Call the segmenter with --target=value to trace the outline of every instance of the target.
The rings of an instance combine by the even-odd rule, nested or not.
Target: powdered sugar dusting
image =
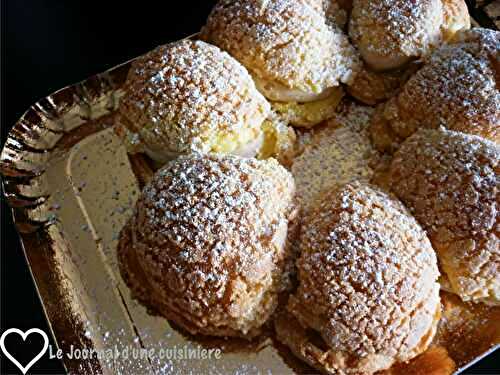
[[[482,29],[474,29],[459,34],[457,43],[443,46],[431,56],[425,66],[421,69],[407,82],[398,96],[388,101],[381,109],[381,121],[387,122],[397,137],[404,139],[421,127],[436,128],[443,126],[449,129],[482,136],[495,141],[500,140],[500,93],[497,82],[499,64],[500,32]],[[375,131],[374,138],[381,138],[386,135]]]
[[[371,180],[380,155],[373,149],[366,129],[374,109],[369,107],[351,104],[329,121],[330,126],[305,136],[306,140],[302,139],[301,141],[305,148],[304,152],[294,160],[292,170],[297,186],[297,195],[303,209],[307,211],[321,192],[355,179]]]
[[[481,128],[482,124],[493,127],[492,131],[497,133],[500,120],[500,94],[496,81],[496,68],[495,64],[499,62],[498,52],[500,47],[500,36],[498,32],[490,31],[487,36],[490,42],[465,41],[455,45],[444,46],[431,56],[426,66],[417,73],[407,84],[401,95],[400,101],[422,102],[422,108],[427,110],[418,114],[419,118],[431,124],[453,125],[452,128],[459,130],[466,124],[468,128]],[[486,52],[488,48],[493,48],[492,55]],[[465,124],[460,125],[461,119],[465,119]],[[497,58],[496,63],[492,58]]]

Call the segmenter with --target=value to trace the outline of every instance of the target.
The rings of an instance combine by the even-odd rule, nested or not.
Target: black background
[[[0,0],[2,8],[2,71],[1,114],[2,146],[10,128],[28,107],[36,101],[58,89],[84,79],[91,75],[101,72],[141,54],[161,44],[187,36],[199,30],[215,1],[134,1],[134,3],[103,1],[98,2],[67,0]],[[2,194],[1,271],[1,331],[13,327],[24,330],[35,327],[49,332],[40,301],[34,287],[9,213]],[[49,360],[46,355],[30,369],[30,373],[57,374],[63,373],[63,368],[57,360]],[[500,354],[495,354],[480,363],[467,372],[487,374],[500,373]],[[19,370],[2,357],[1,374],[20,374]],[[23,354],[12,351],[21,359]],[[32,357],[26,356],[25,364]]]

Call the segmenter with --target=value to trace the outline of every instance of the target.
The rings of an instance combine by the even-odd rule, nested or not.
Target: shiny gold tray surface
[[[129,373],[257,373],[315,372],[295,358],[274,340],[272,331],[252,343],[221,339],[213,340],[190,337],[133,299],[118,270],[116,255],[119,234],[130,215],[144,179],[151,172],[147,163],[138,158],[129,158],[124,147],[113,131],[114,117],[129,66],[128,62],[78,84],[62,89],[33,105],[13,127],[0,156],[0,170],[5,194],[21,237],[23,248],[58,346],[64,353],[85,348],[103,353],[107,350],[129,348],[128,357],[122,355],[82,360],[64,357],[64,364],[71,374]],[[432,350],[409,363],[392,368],[387,373],[423,374],[433,370],[443,373],[446,363],[441,360],[443,356],[455,362],[455,370],[459,371],[496,349],[500,340],[500,308],[466,305],[452,295],[442,292],[444,314]],[[180,350],[207,348],[223,348],[221,359],[191,359],[160,357],[161,349]],[[500,1],[488,2],[481,12],[491,16],[492,27],[500,14]]]

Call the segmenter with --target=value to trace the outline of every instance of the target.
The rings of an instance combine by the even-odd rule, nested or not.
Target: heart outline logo
[[[32,366],[44,355],[47,350],[49,345],[49,341],[46,333],[41,330],[37,328],[32,328],[24,332],[19,329],[15,328],[10,328],[3,332],[0,338],[0,347],[4,355],[13,363],[19,368],[21,372],[25,375]],[[8,351],[5,347],[5,339],[10,333],[15,333],[21,336],[24,342],[28,336],[33,333],[37,333],[41,335],[44,340],[44,344],[42,349],[26,366],[22,366]]]

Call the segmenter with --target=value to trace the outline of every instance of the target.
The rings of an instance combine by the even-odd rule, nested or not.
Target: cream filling
[[[280,102],[273,102],[271,103],[273,110],[289,123],[295,126],[307,127],[311,127],[334,116],[338,106],[344,94],[342,87],[334,87],[329,90],[329,96],[315,101],[307,102],[290,102],[286,103]]]
[[[256,139],[241,145],[240,145],[235,149],[229,152],[220,152],[248,158],[254,157],[258,154],[262,147],[264,142],[264,135],[265,134],[261,133]],[[174,152],[167,150],[158,151],[148,147],[144,144],[144,152],[152,159],[159,164],[164,164],[170,161],[175,159],[180,156],[187,153],[181,152]]]
[[[264,143],[264,134],[261,132],[257,139],[256,139],[245,144],[241,145],[230,154],[248,158],[254,157],[258,154]]]
[[[275,82],[265,80],[254,76],[254,80],[257,88],[265,97],[272,101],[287,102],[309,102],[319,100],[328,97],[336,87],[326,89],[318,93],[312,92],[305,92],[301,90],[289,88],[282,84]]]

